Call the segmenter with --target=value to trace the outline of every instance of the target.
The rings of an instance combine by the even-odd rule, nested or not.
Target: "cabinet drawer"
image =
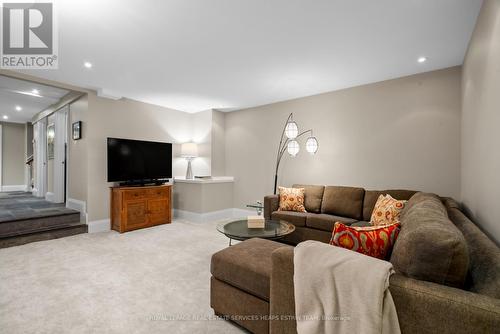
[[[168,196],[169,194],[169,188],[158,188],[156,189],[149,189],[148,192],[149,197],[155,198],[156,197],[161,197],[163,198]]]
[[[145,190],[138,189],[136,190],[130,190],[124,191],[124,199],[127,200],[132,200],[141,199],[147,196],[147,191]]]

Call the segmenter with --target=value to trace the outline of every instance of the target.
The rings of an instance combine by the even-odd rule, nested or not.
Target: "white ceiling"
[[[6,76],[0,75],[0,121],[7,122],[22,123],[29,122],[35,114],[45,109],[51,105],[59,101],[61,97],[67,94],[69,91],[62,89],[34,83],[28,81],[11,78]],[[33,89],[38,89],[38,94],[33,94]],[[23,108],[20,111],[16,110],[16,106]],[[5,115],[9,119],[4,119]]]
[[[195,112],[212,108],[231,110],[275,102],[462,64],[467,46],[482,2],[481,0],[441,0],[437,1],[407,0],[168,0],[161,1],[103,0],[59,0],[59,70],[30,71],[31,74],[88,88],[103,89],[113,94],[189,112]],[[94,66],[89,70],[83,67],[83,61],[91,61]],[[425,55],[429,60],[421,65],[416,59]]]

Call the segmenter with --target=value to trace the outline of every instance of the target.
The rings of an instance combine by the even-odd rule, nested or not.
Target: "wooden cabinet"
[[[131,187],[111,187],[111,228],[121,233],[137,229],[163,224],[171,223],[172,208],[171,205],[171,185],[163,185],[159,186]]]

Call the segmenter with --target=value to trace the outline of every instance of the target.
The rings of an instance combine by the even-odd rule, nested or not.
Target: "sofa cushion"
[[[265,300],[269,301],[270,277],[272,263],[271,258],[271,253],[275,250],[282,247],[291,247],[273,241],[256,238],[253,238],[222,250],[214,254],[211,259],[211,274],[216,278],[220,280]]]
[[[324,192],[321,209],[322,213],[330,214],[361,220],[362,216],[362,210],[364,194],[364,189],[362,188],[337,186],[326,186]]]
[[[319,241],[324,243],[328,243],[331,238],[331,231],[326,231],[305,227],[296,227],[294,232],[285,236],[284,238],[280,239],[280,242],[283,242],[287,244],[296,245],[303,241],[310,240],[314,240]]]
[[[306,222],[306,227],[313,228],[325,231],[331,232],[336,222],[341,222],[347,225],[351,225],[353,223],[357,222],[357,220],[350,218],[332,215],[324,214],[312,214],[307,217]]]
[[[368,227],[373,225],[370,222],[366,221],[358,221],[350,225],[352,227]]]
[[[413,278],[461,288],[464,284],[468,270],[469,260],[467,244],[464,237],[454,224],[449,220],[446,209],[439,198],[433,194],[417,193],[409,201],[403,212],[401,219],[401,230],[398,238],[394,246],[393,252],[390,260],[393,264],[395,270],[409,277]]]
[[[306,223],[306,218],[312,214],[307,213],[290,211],[276,211],[271,214],[271,218],[274,220],[283,220],[290,223],[294,224],[296,226],[300,227],[304,227]]]
[[[325,186],[311,185],[307,185],[295,184],[292,188],[305,188],[305,208],[307,212],[319,213],[321,210],[321,205]]]
[[[385,190],[381,191],[367,190],[365,192],[363,204],[363,220],[370,221],[372,213],[376,203],[379,196],[389,194],[394,198],[398,200],[408,200],[417,192],[410,190]]]

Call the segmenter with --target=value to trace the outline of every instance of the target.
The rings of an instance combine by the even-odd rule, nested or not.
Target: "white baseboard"
[[[18,191],[26,191],[26,185],[5,185],[1,186],[1,192]]]
[[[187,220],[191,222],[206,222],[220,220],[230,218],[232,217],[232,209],[227,209],[216,211],[205,213],[198,213],[184,210],[174,209],[174,216],[175,218]]]
[[[249,215],[256,215],[256,210],[248,210],[236,208],[229,208],[223,210],[215,211],[204,213],[199,213],[176,209],[174,209],[174,218],[178,219],[182,219],[197,223],[210,222],[226,219],[235,218],[241,218],[245,217]],[[95,233],[107,231],[111,231],[110,219],[103,219],[100,220],[88,222],[88,233]],[[77,200],[76,200],[78,202],[82,202]]]
[[[88,233],[95,233],[109,231],[111,230],[110,225],[110,219],[103,219],[101,220],[100,220],[88,222]]]
[[[242,217],[253,216],[257,215],[257,211],[255,210],[243,209],[237,208],[233,208],[233,218],[238,218]]]
[[[174,209],[174,217],[179,219],[183,219],[187,220],[191,222],[210,222],[215,221],[232,218],[245,217],[249,215],[256,215],[256,212],[252,210],[248,210],[233,208],[229,208],[227,209],[221,210],[204,213],[199,213],[182,210]]]
[[[85,201],[78,200],[76,199],[68,198],[66,202],[66,207],[80,212],[81,222],[87,224],[87,220],[86,203]]]
[[[50,192],[47,192],[45,195],[45,199],[50,202],[52,202],[54,199],[54,195],[55,197],[54,193]]]

